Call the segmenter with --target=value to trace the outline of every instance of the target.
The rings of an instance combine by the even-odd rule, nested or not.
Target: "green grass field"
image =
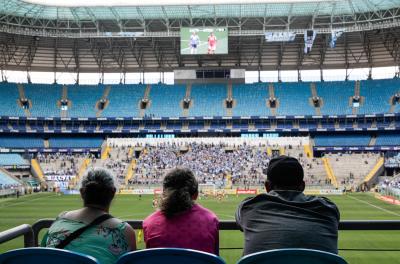
[[[340,254],[351,264],[366,263],[392,264],[400,262],[400,230],[396,231],[341,231],[339,237]],[[31,224],[41,218],[53,218],[62,211],[79,208],[81,204],[80,198],[76,196],[61,196],[49,193],[44,193],[13,199],[0,199],[0,231],[25,223]],[[342,220],[400,220],[400,206],[387,204],[375,198],[370,194],[350,194],[352,195],[334,196],[329,197],[339,206]],[[151,204],[152,196],[144,196],[140,201],[137,196],[129,195],[118,195],[115,200],[111,212],[114,216],[124,219],[142,219],[153,211]],[[243,244],[243,237],[240,231],[222,231],[220,238],[221,256],[229,263],[235,263],[241,257],[241,248]],[[237,205],[245,196],[231,196],[221,202],[211,199],[199,201],[202,205],[214,211],[221,220],[233,220]],[[4,252],[10,249],[23,247],[23,239],[17,239],[0,245],[0,252]],[[143,243],[139,243],[139,248],[143,248]]]

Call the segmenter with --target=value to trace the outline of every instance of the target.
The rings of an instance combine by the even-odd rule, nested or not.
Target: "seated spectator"
[[[187,169],[175,169],[167,173],[163,181],[163,192],[160,204],[160,209],[146,218],[143,223],[144,238],[147,248],[169,247],[194,249],[215,254],[219,254],[219,247],[218,220],[215,214],[199,205],[194,202],[198,196],[198,184],[192,172]]]
[[[244,233],[245,240],[244,251],[244,255],[266,250],[286,248],[303,248],[321,250],[337,254],[339,212],[335,204],[328,199],[323,197],[307,196],[303,194],[305,188],[305,184],[303,180],[303,169],[297,159],[285,156],[281,156],[271,160],[267,172],[267,179],[265,183],[266,193],[245,199],[239,206],[236,215],[236,222]]]
[[[42,246],[57,248],[63,248],[69,250],[86,254],[94,257],[102,263],[115,263],[118,258],[125,253],[136,249],[135,233],[131,226],[124,222],[109,215],[110,205],[114,197],[116,190],[113,176],[107,171],[103,169],[92,169],[87,172],[82,181],[80,191],[83,202],[83,208],[76,210],[61,213],[49,229],[42,241]],[[80,234],[77,230],[83,230]]]

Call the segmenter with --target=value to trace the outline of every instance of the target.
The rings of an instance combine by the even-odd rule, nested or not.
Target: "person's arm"
[[[125,235],[125,239],[128,245],[128,250],[131,251],[135,251],[136,249],[136,237],[134,229],[128,224],[126,222]]]
[[[215,255],[219,256],[219,221],[216,217],[215,221],[216,227],[215,242]]]

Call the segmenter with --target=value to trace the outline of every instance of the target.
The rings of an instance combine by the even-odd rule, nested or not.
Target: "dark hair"
[[[108,206],[111,202],[114,197],[115,192],[116,188],[114,184],[114,178],[110,172],[101,168],[97,168],[88,170],[81,182],[81,194],[85,204],[91,204],[103,206]]]
[[[189,209],[193,206],[194,202],[192,199],[192,196],[198,194],[198,183],[193,173],[189,169],[181,168],[177,168],[168,172],[165,177],[163,181],[163,192],[160,205],[160,209],[167,218],[169,218],[181,212],[183,212]]]
[[[297,187],[303,183],[304,173],[303,169],[301,165],[297,159],[283,155],[278,157],[271,159],[267,171],[267,179],[271,182],[273,186],[278,187],[286,187],[282,189],[285,189],[288,187]]]

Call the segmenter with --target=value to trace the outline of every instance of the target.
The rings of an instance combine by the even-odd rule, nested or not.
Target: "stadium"
[[[326,196],[338,206],[340,212],[339,237],[339,255],[349,263],[400,263],[400,1],[396,0],[247,0],[184,1],[180,0],[145,1],[111,0],[76,1],[46,0],[0,0],[0,241],[0,253],[19,248],[36,246],[59,212],[80,208],[82,203],[79,193],[80,180],[90,168],[104,167],[114,174],[118,183],[117,194],[111,208],[112,216],[129,221],[139,236],[142,220],[155,211],[154,202],[160,197],[164,175],[174,167],[187,167],[195,174],[201,195],[198,203],[214,212],[221,221],[219,252],[225,263],[237,263],[242,256],[244,239],[235,222],[235,212],[242,199],[265,192],[264,183],[269,162],[274,157],[285,155],[297,158],[304,169],[305,193],[309,195]],[[138,249],[146,248],[142,238],[137,236]]]

